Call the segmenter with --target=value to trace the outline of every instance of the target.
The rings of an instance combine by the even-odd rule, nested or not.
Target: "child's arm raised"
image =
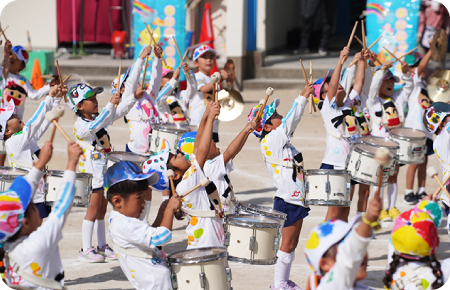
[[[422,73],[426,71],[427,66],[431,58],[431,55],[432,51],[431,46],[430,48],[426,54],[423,57],[420,61],[418,66],[417,68],[417,72],[418,76],[421,76]],[[438,43],[439,42],[436,42],[436,46]],[[431,40],[430,42],[430,47],[431,45]]]
[[[162,77],[162,60],[161,62],[162,49],[159,45],[155,45],[157,46],[154,46],[154,53],[155,57],[152,66],[151,78],[149,83],[148,90],[153,98],[157,97],[160,89],[160,85]]]
[[[173,90],[177,87],[180,74],[180,69],[178,66],[178,68],[174,70],[172,79],[168,82],[167,83],[159,93],[157,98],[156,99],[157,103],[160,102],[161,102],[165,103],[168,97],[172,94]]]
[[[385,74],[386,74],[388,69],[392,67],[393,64],[392,61],[388,61],[383,64],[383,65],[381,69],[376,72],[372,80],[370,87],[368,98],[372,100],[376,100],[375,99],[378,95],[379,90],[384,78]]]
[[[35,135],[33,137],[34,140],[38,141],[47,130],[51,123],[51,122],[46,119],[45,119],[42,124],[39,128]],[[63,90],[59,90],[59,93],[53,98],[52,111],[55,111],[56,107],[58,107],[60,104],[61,100],[64,95],[68,91],[66,85],[65,87],[64,85]]]
[[[299,95],[294,101],[289,111],[286,115],[282,120],[282,124],[281,125],[285,132],[287,136],[291,136],[294,132],[297,126],[301,120],[304,110],[307,104],[307,100],[310,96],[310,95],[314,93],[314,88],[313,83],[305,86],[301,93]]]
[[[258,127],[254,119],[251,122],[247,123],[243,130],[239,133],[237,137],[232,141],[223,154],[224,164],[227,164],[230,160],[235,158],[236,155],[240,152],[248,138],[249,134]]]
[[[12,51],[12,44],[9,40],[7,41],[6,42],[4,48],[4,52],[3,71],[3,75],[4,79],[7,79],[8,77],[10,65],[10,60],[9,60],[11,49]]]
[[[399,105],[402,105],[409,101],[408,100],[408,99],[411,93],[414,88],[414,82],[411,75],[409,71],[410,69],[409,65],[406,62],[402,61],[401,64],[403,76],[402,79],[404,80],[404,84],[400,92],[396,93],[398,94],[396,101]]]
[[[185,75],[189,74],[191,78],[187,78],[187,85],[186,90],[182,91],[180,94],[180,98],[179,102],[182,107],[185,114],[186,114],[187,110],[189,107],[189,103],[192,98],[196,95],[197,91],[196,80],[195,76],[189,68],[188,64],[184,62],[183,67],[183,71]]]
[[[220,107],[219,103],[215,102],[211,102],[209,109],[207,118],[201,138],[197,144],[197,139],[194,145],[194,151],[196,148],[196,159],[199,165],[201,170],[203,170],[204,163],[206,162],[209,151],[211,145],[212,137],[213,123],[215,120],[215,116],[220,114]],[[207,113],[205,110],[205,114]],[[198,132],[197,135],[198,137]]]
[[[350,51],[349,47],[344,47],[340,54],[340,57],[337,63],[329,84],[329,88],[327,94],[328,99],[331,103],[331,101],[338,91],[340,75],[342,67],[342,61],[347,58]],[[345,94],[343,97],[339,97],[339,100],[337,96],[336,95],[336,100],[337,106],[341,107],[343,105],[343,101],[345,97]]]
[[[208,116],[210,110],[211,104],[211,102],[209,102],[202,117],[201,121],[199,125],[194,143],[194,147],[193,154],[196,155],[197,153],[197,148],[199,147],[198,143],[199,145],[203,136],[203,133]]]
[[[365,74],[365,65],[366,61],[369,57],[369,52],[367,49],[366,51],[362,50],[360,54],[358,56],[358,62],[357,69],[354,86],[353,85],[353,90],[355,90],[360,96],[364,84]]]
[[[34,163],[32,168],[29,173],[25,176],[25,178],[30,185],[32,189],[33,194],[34,194],[39,185],[41,179],[44,175],[43,171],[47,163],[48,163],[51,158],[52,154],[52,145],[50,142],[46,141],[44,145],[41,147],[39,156],[39,160],[35,163]]]

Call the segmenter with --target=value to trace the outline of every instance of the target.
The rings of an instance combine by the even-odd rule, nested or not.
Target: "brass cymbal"
[[[429,96],[433,102],[443,102],[447,103],[450,102],[450,90],[449,86],[450,82],[450,70],[438,70],[433,73],[427,80],[427,88]]]
[[[227,91],[222,89],[218,94],[218,100],[221,106],[220,114],[218,118],[221,122],[222,121],[226,122],[234,120],[239,117],[242,113],[244,109],[244,102],[242,97],[240,93],[235,90],[231,90]]]
[[[430,45],[430,49],[432,50],[431,56],[434,61],[439,62],[443,59],[445,58],[445,56],[447,49],[448,42],[447,35],[444,29],[438,29],[435,33],[432,41]]]

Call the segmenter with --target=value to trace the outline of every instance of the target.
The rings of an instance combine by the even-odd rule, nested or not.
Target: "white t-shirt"
[[[145,251],[153,250],[157,253],[161,252],[155,247],[164,245],[171,241],[172,237],[172,233],[165,227],[152,227],[144,220],[128,217],[112,209],[109,221],[110,222],[109,231],[112,242],[112,246],[119,260],[120,266],[125,275],[135,289],[172,290],[170,271],[165,261],[161,258],[149,259],[131,256],[123,253],[116,247],[116,244],[122,248],[129,249],[137,249]],[[120,219],[113,223],[112,219]]]
[[[60,256],[58,244],[62,237],[62,229],[72,206],[73,199],[75,194],[75,186],[76,174],[72,171],[66,170],[64,174],[63,179],[58,189],[57,200],[53,207],[52,211],[44,223],[35,231],[28,236],[22,237],[16,241],[21,241],[10,254],[16,263],[25,271],[32,274],[60,282],[64,287],[64,271]],[[24,279],[12,270],[9,260],[5,258],[5,268],[7,269],[5,273],[7,284],[35,289],[36,285]],[[25,178],[30,184],[34,183],[33,189],[36,185],[42,177],[44,173],[33,167],[29,174]],[[5,243],[5,250],[14,243]],[[40,287],[36,287],[40,290],[45,290],[48,288]]]
[[[445,178],[450,174],[450,122],[445,127],[437,137],[434,141],[433,145],[433,149],[436,156],[440,162],[440,168],[445,180]],[[448,207],[450,203],[448,198],[442,190],[440,198]]]
[[[282,161],[293,161],[295,156],[299,153],[290,142],[294,132],[301,119],[305,107],[308,102],[305,97],[299,95],[294,101],[289,111],[282,120],[282,124],[263,138],[260,143],[261,153],[265,156]],[[272,179],[273,185],[277,189],[275,196],[281,198],[287,203],[304,206],[304,183],[297,176],[295,182],[293,179],[293,168],[270,163],[269,161],[265,161],[266,166]]]
[[[426,84],[418,73],[418,68],[416,68],[415,72],[413,77],[414,87],[408,99],[408,103],[409,111],[405,121],[405,127],[410,128],[417,129],[422,131],[426,133],[428,138],[432,140],[433,138],[433,134],[427,130],[423,124],[423,116],[426,109],[430,105],[420,101],[421,89],[426,89]]]
[[[191,121],[191,125],[199,126],[204,113],[206,109],[204,98],[204,94],[200,90],[200,88],[207,84],[212,83],[210,77],[199,71],[199,72],[195,73],[195,77],[197,82],[197,92],[191,100],[189,104],[190,117]],[[213,132],[218,133],[219,120],[215,120],[213,124]],[[210,93],[212,94],[212,89]]]
[[[188,238],[188,249],[207,247],[223,247],[225,238],[222,220],[216,217],[212,218],[199,217],[187,215],[189,223],[186,229],[186,233]],[[176,190],[177,194],[181,196],[182,195],[200,183],[201,178],[206,177],[196,160],[195,155],[191,154],[192,165],[185,173],[181,182],[177,185]],[[182,207],[193,210],[208,211],[214,209],[211,203],[206,190],[204,187],[200,187],[182,199]]]
[[[33,100],[38,100],[43,97],[48,95],[51,86],[47,85],[43,86],[41,89],[37,90],[32,86],[30,82],[25,76],[8,73],[8,77],[9,78],[5,79],[3,73],[3,68],[4,67],[0,66],[0,92],[1,96],[0,107],[2,108],[8,104],[11,99],[14,100],[19,117],[23,119],[24,107],[24,103],[27,97]]]

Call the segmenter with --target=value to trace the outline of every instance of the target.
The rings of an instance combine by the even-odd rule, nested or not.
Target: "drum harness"
[[[12,257],[14,249],[25,240],[21,239],[9,245],[5,248],[5,260],[7,260],[15,273],[16,273],[26,280],[32,283],[42,287],[47,288],[59,290],[66,289],[66,288],[62,286],[60,282],[53,280],[37,276],[25,271]]]
[[[415,269],[413,269],[408,265],[407,264],[402,267],[402,273],[403,271],[406,275],[394,281],[395,282],[391,285],[390,289],[395,290],[400,290],[404,289],[407,285],[412,284],[414,284],[419,290],[423,290],[423,282],[420,276],[431,270],[431,268],[426,266],[421,266]]]
[[[180,210],[189,215],[192,216],[208,218],[215,218],[222,219],[224,214],[222,210],[221,209],[220,202],[217,206],[214,202],[214,198],[211,197],[211,195],[215,195],[216,199],[220,201],[220,197],[217,191],[217,188],[212,181],[205,189],[208,195],[208,197],[210,204],[215,208],[212,210],[193,210],[188,208],[182,207],[181,206]]]
[[[293,168],[293,171],[292,178],[295,183],[297,179],[297,173],[304,172],[303,167],[303,158],[302,153],[298,153],[298,154],[294,156],[293,161],[286,160],[282,160],[269,157],[265,155],[263,155],[263,160],[267,163],[285,167],[288,168]]]

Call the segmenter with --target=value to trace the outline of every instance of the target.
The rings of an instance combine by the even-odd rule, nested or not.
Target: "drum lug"
[[[48,188],[49,184],[47,183],[45,183],[45,193],[48,194]]]
[[[357,171],[358,171],[360,167],[361,161],[362,160],[358,159],[355,165],[356,172]]]
[[[346,192],[347,194],[351,194],[351,183],[346,183]]]
[[[231,234],[230,232],[226,232],[224,245],[226,246],[224,247],[228,247],[230,243]]]
[[[227,267],[225,268],[226,282],[231,282],[232,278],[232,275],[231,268]]]
[[[159,136],[158,136],[155,141],[155,146],[158,150],[159,144],[159,140],[160,140]]]
[[[206,288],[206,276],[204,272],[201,272],[199,275],[200,284],[201,288]]]
[[[309,192],[309,181],[306,181],[305,184],[305,194],[308,194]]]
[[[251,236],[253,237],[250,237],[249,250],[253,251],[255,248],[256,237],[255,236]]]
[[[278,237],[274,237],[273,251],[274,249],[275,251],[279,249],[279,239]]]
[[[148,138],[148,143],[151,144],[152,139],[152,135],[153,134],[149,133]]]
[[[411,152],[412,148],[411,146],[408,146],[408,150],[407,153],[408,151],[407,155],[410,156],[411,156],[412,150]]]
[[[329,194],[331,193],[331,185],[329,181],[328,181],[325,183],[326,187],[326,193]]]
[[[174,290],[178,289],[177,276],[178,275],[174,274],[171,276],[172,282],[172,286]]]
[[[85,188],[84,192],[85,190],[85,195],[83,196],[88,197],[89,196],[90,188],[91,187],[86,185]]]

